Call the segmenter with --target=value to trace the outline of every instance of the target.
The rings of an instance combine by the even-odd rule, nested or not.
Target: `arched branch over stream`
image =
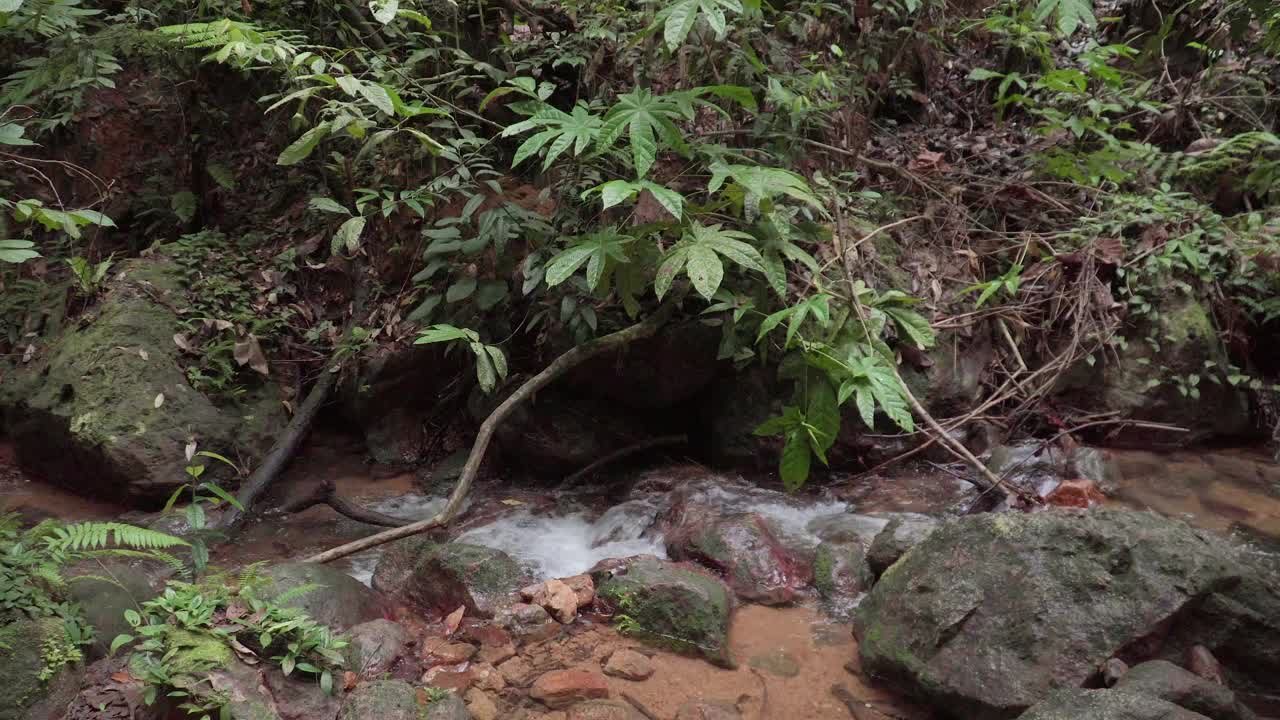
[[[481,425],[462,472],[445,508],[433,517],[379,533],[320,553],[305,559],[309,562],[328,562],[390,542],[415,535],[437,527],[448,525],[457,515],[478,473],[486,451],[497,428],[515,408],[573,368],[594,357],[639,340],[651,337],[665,324],[674,311],[679,297],[666,301],[651,317],[642,322],[574,347],[558,357],[547,367],[520,386],[487,417]]]

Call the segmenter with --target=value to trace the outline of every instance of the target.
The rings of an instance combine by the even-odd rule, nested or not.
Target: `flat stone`
[[[512,637],[525,642],[545,640],[555,636],[561,631],[561,625],[553,621],[547,611],[539,605],[516,603],[495,613],[495,623],[507,630]]]
[[[634,681],[644,681],[653,675],[654,669],[651,660],[643,654],[630,649],[623,648],[615,651],[611,654],[604,668],[604,674]]]
[[[443,638],[430,638],[423,642],[422,651],[422,657],[435,660],[437,664],[453,665],[468,661],[476,654],[477,648],[472,644],[457,642],[451,642]]]
[[[521,594],[529,599],[532,604],[541,606],[547,610],[554,619],[563,624],[569,624],[575,619],[578,606],[578,597],[574,590],[560,580],[551,579],[545,581],[539,585],[522,589]]]
[[[794,678],[800,674],[800,664],[789,654],[782,651],[777,651],[770,653],[758,655],[749,658],[748,664],[752,667],[782,678]]]
[[[458,693],[463,693],[475,683],[475,673],[471,670],[456,670],[432,669],[423,675],[422,680],[424,684]]]
[[[577,669],[551,671],[540,676],[534,683],[530,691],[530,696],[553,709],[567,708],[575,703],[587,700],[608,698],[609,688],[605,677],[599,673]]]
[[[499,712],[495,702],[484,692],[478,689],[472,689],[466,693],[466,705],[474,720],[497,720]]]
[[[524,658],[516,656],[497,666],[498,671],[511,686],[524,687],[534,680],[538,671]]]
[[[585,574],[564,578],[563,577],[562,582],[571,588],[577,596],[577,601],[579,610],[592,604],[594,600],[595,594],[594,583],[589,575]]]
[[[469,669],[474,673],[475,679],[475,687],[484,690],[498,692],[506,688],[507,682],[503,675],[493,665],[486,663],[476,663]]]

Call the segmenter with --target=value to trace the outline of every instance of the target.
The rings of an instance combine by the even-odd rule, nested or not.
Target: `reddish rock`
[[[437,664],[455,665],[471,659],[477,653],[477,648],[472,644],[457,642],[450,642],[442,638],[428,638],[423,644],[421,653],[424,659],[433,660]]]
[[[524,658],[517,656],[501,664],[497,670],[511,686],[526,687],[537,675],[537,670]]]
[[[800,557],[785,547],[777,538],[769,522],[757,513],[745,513],[717,516],[696,505],[689,505],[678,510],[678,522],[667,538],[667,550],[672,559],[694,561],[720,572],[738,597],[748,601],[769,605],[784,604],[795,601],[802,589],[809,585],[813,577],[812,561]]]
[[[442,689],[452,691],[459,694],[463,693],[475,683],[475,673],[471,670],[451,670],[440,668],[436,668],[426,672],[422,677],[422,683]]]
[[[592,604],[595,597],[594,584],[590,576],[585,574],[564,578],[561,581],[572,589],[576,596],[579,610]]]
[[[1104,502],[1106,498],[1091,480],[1083,479],[1074,479],[1063,481],[1044,498],[1046,504],[1062,507],[1085,508]]]
[[[734,705],[726,703],[691,701],[678,708],[675,720],[741,720],[741,714]]]
[[[587,700],[608,698],[609,688],[605,677],[599,673],[580,669],[552,671],[541,675],[534,683],[530,691],[530,696],[542,702],[549,707],[554,709],[567,708],[575,703]]]
[[[587,702],[576,704],[568,711],[566,720],[643,720],[643,716],[630,705],[622,701],[599,700],[593,700]]]
[[[497,720],[499,713],[496,703],[483,691],[476,689],[469,690],[465,697],[467,708],[474,720]]]
[[[633,650],[624,648],[613,651],[603,669],[606,675],[622,678],[627,680],[640,681],[648,679],[655,672],[652,663],[648,657]]]
[[[477,663],[470,669],[474,673],[475,681],[474,686],[482,690],[487,690],[497,692],[503,690],[507,686],[507,682],[501,673],[493,666],[487,663]]]
[[[517,603],[498,612],[495,616],[495,622],[506,630],[514,637],[523,642],[534,642],[551,638],[560,632],[561,625],[552,620],[547,611],[539,605]]]

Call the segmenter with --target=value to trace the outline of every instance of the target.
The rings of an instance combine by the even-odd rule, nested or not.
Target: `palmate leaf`
[[[604,126],[596,140],[598,151],[603,152],[611,148],[624,133],[628,136],[637,179],[643,179],[656,161],[659,138],[668,147],[685,156],[690,151],[681,133],[674,123],[675,119],[692,119],[692,106],[671,95],[655,95],[646,88],[637,88],[631,92],[619,95],[617,103],[609,110],[604,119]]]
[[[579,268],[586,264],[588,286],[592,291],[599,287],[608,270],[620,263],[624,264],[629,262],[624,246],[634,239],[629,236],[620,234],[612,229],[576,238],[579,242],[564,250],[551,259],[546,266],[545,281],[550,288],[563,282],[573,275]]]
[[[742,4],[737,0],[678,0],[657,17],[662,22],[664,40],[669,50],[673,52],[683,44],[695,25],[698,17],[702,16],[718,39],[723,39],[727,30],[726,10],[739,14],[743,12]]]
[[[604,210],[608,209],[635,197],[640,193],[647,190],[661,206],[677,220],[681,218],[683,213],[684,198],[679,192],[648,180],[633,181],[613,180],[585,191],[582,197],[599,192]]]
[[[1043,22],[1051,17],[1055,17],[1055,25],[1058,30],[1065,35],[1071,35],[1082,26],[1089,28],[1096,27],[1097,21],[1093,11],[1093,0],[1040,0],[1035,11],[1035,20]]]
[[[542,129],[525,140],[517,150],[513,158],[512,167],[516,167],[525,160],[535,155],[546,146],[547,152],[543,164],[544,171],[571,146],[574,150],[574,156],[579,155],[597,139],[603,125],[602,119],[590,113],[589,109],[583,104],[576,105],[571,113],[566,113],[554,107],[543,104],[529,118],[506,128],[501,135],[507,137],[518,135],[533,129]]]
[[[660,265],[655,280],[655,291],[659,299],[663,297],[679,273],[684,270],[693,283],[696,290],[707,300],[711,300],[723,279],[724,270],[721,258],[727,259],[745,269],[764,273],[764,263],[758,251],[744,240],[754,240],[752,236],[743,232],[723,229],[719,224],[706,226],[694,221],[689,227],[680,240],[669,252]]]

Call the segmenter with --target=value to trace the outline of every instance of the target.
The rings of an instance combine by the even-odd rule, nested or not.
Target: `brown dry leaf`
[[[1121,239],[1114,237],[1099,237],[1092,243],[1092,253],[1098,261],[1105,264],[1118,266],[1122,264],[1125,254],[1124,244]]]
[[[944,153],[926,150],[923,150],[907,165],[910,170],[919,174],[926,174],[945,171],[950,168],[944,160]]]
[[[111,675],[110,679],[116,682],[123,683],[128,683],[134,681],[135,678],[127,671],[119,671]]]
[[[1141,233],[1138,245],[1138,249],[1140,254],[1146,251],[1164,244],[1170,237],[1167,227],[1161,224],[1147,226]]]
[[[343,682],[343,690],[348,692],[354,689],[358,682],[359,678],[358,674],[352,671],[344,671],[342,676]],[[425,689],[419,687],[418,692],[425,696]]]
[[[465,613],[465,606],[461,606],[445,618],[445,635],[450,636],[457,631]]]
[[[256,338],[253,334],[249,334],[236,342],[233,351],[233,357],[237,364],[241,366],[248,365],[255,371],[264,376],[270,375],[267,361]]]
[[[173,340],[176,346],[185,352],[193,352],[193,349],[189,341],[184,334],[178,333],[173,336]]]

